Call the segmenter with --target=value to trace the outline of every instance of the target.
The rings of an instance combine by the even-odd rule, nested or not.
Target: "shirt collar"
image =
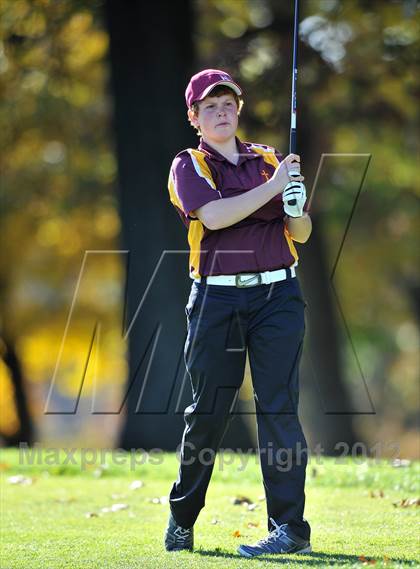
[[[226,157],[221,154],[214,148],[208,144],[201,138],[198,149],[206,153],[211,159],[220,161],[224,161],[229,162]],[[244,143],[242,143],[238,137],[235,137],[239,154],[240,154],[239,160],[237,165],[241,164],[244,160],[256,158],[260,155],[254,152],[247,147]]]

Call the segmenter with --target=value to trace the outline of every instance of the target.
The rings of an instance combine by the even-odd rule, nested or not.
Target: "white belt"
[[[230,286],[235,286],[242,288],[264,284],[269,284],[287,279],[287,269],[281,269],[273,271],[267,271],[259,273],[243,273],[235,275],[227,275],[207,276],[206,281],[207,284]],[[296,276],[295,266],[290,267],[291,276],[294,277]],[[196,282],[201,282],[201,277],[193,279]]]

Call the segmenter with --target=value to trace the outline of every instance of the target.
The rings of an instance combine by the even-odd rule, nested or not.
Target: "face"
[[[238,108],[234,96],[230,94],[225,94],[218,97],[207,97],[203,100],[199,102],[199,110],[198,117],[195,117],[191,110],[188,113],[191,121],[194,125],[199,127],[205,141],[223,143],[235,136],[238,124]]]

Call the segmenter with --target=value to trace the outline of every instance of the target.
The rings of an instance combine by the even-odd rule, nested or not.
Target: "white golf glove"
[[[284,205],[283,207],[284,211],[288,216],[293,217],[301,217],[303,214],[303,210],[306,200],[306,190],[305,185],[301,182],[295,181],[291,181],[285,188],[282,194],[283,201]],[[289,175],[293,177],[294,171],[290,171]],[[296,175],[300,175],[297,171]],[[293,205],[290,203],[291,201]]]

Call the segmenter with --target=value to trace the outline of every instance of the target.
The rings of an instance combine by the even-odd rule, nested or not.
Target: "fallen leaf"
[[[129,488],[132,490],[136,490],[144,486],[144,482],[140,480],[136,480],[131,483]]]
[[[376,560],[372,558],[373,559],[369,559],[362,555],[363,556],[359,556],[358,559],[364,565],[372,565],[376,564]]]
[[[237,537],[241,537],[241,534],[239,530],[236,530],[232,533],[233,537],[239,538]]]
[[[248,529],[249,528],[259,527],[259,522],[253,523],[255,522],[248,522],[247,525]]]
[[[122,510],[128,509],[129,506],[127,504],[117,503],[118,504],[113,504],[113,505],[109,507],[105,507],[100,510],[104,513],[112,512],[116,512]]]
[[[259,507],[257,504],[253,503],[249,504],[247,506],[248,511],[252,511]]]
[[[7,481],[11,484],[31,485],[32,484],[34,480],[32,478],[23,476],[24,475],[16,475],[8,478]]]
[[[408,467],[411,463],[411,461],[407,459],[401,459],[397,458],[393,460],[392,465],[392,466],[396,468],[401,467]]]
[[[166,496],[162,496],[160,497],[156,497],[149,499],[149,502],[156,504],[166,504],[168,501],[168,497]]]
[[[253,503],[252,500],[245,496],[236,496],[236,497],[231,499],[232,504],[234,505],[251,504]]]
[[[119,503],[115,504],[114,503],[111,507],[111,511],[115,512],[118,511],[128,509],[129,507],[127,504]]]
[[[97,478],[101,477],[104,473],[105,471],[109,469],[109,465],[107,464],[101,464],[93,471],[93,475],[96,479]]]
[[[155,498],[151,498],[148,500],[152,503],[156,504],[160,504],[161,502],[159,497],[153,497]]]
[[[370,490],[369,492],[369,496],[372,498],[384,498],[384,494],[383,490],[376,491]]]
[[[420,498],[413,498],[411,499],[405,498],[401,500],[396,502],[393,502],[393,506],[396,507],[400,507],[404,508],[414,506],[419,506],[420,504]]]

